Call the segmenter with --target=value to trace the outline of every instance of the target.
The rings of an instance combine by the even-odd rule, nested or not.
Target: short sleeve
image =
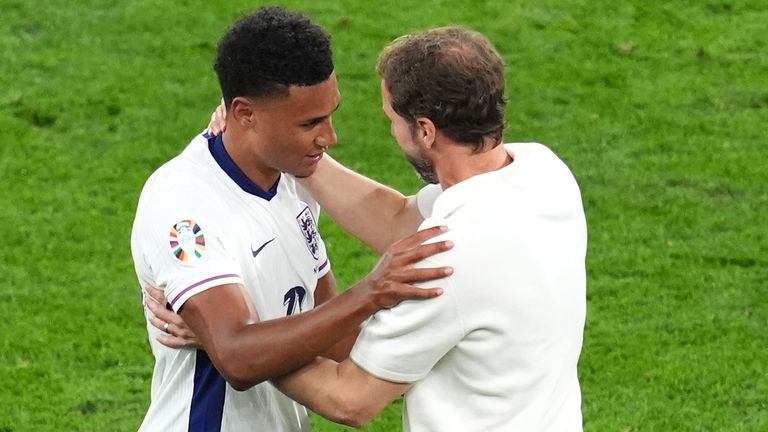
[[[464,332],[454,294],[448,278],[429,282],[429,286],[439,286],[444,288],[443,294],[436,298],[418,301],[405,301],[391,309],[379,311],[366,322],[350,354],[352,361],[372,375],[388,381],[409,383],[422,379],[445,354],[463,338]],[[432,266],[437,264],[422,261],[423,265]]]
[[[434,204],[437,198],[443,191],[440,185],[436,184],[429,184],[419,190],[416,196],[417,204],[420,213],[424,219],[431,217]]]
[[[132,239],[132,247],[137,269],[143,280],[162,290],[175,312],[192,296],[215,286],[234,283],[243,283],[239,266],[235,258],[227,249],[225,239],[228,235],[226,225],[219,222],[211,210],[215,205],[202,205],[200,198],[194,191],[182,190],[170,190],[165,193],[151,194],[140,201]]]

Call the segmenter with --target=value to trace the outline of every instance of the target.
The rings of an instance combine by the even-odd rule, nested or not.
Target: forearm
[[[310,364],[289,375],[272,380],[273,384],[285,394],[318,414],[335,422],[360,428],[366,425],[391,402],[409,389],[411,385],[384,381],[370,375],[349,360],[339,363],[327,359],[317,358]]]
[[[238,319],[227,325],[206,322],[204,315],[194,310],[194,304],[190,304],[193,310],[182,310],[183,317],[199,337],[217,369],[235,389],[244,390],[265,380],[291,372],[310,362],[318,355],[331,348],[346,336],[356,333],[361,323],[377,310],[367,297],[359,294],[357,290],[352,289],[316,308],[301,314],[283,318],[265,321]]]
[[[332,346],[320,353],[320,356],[338,361],[342,361],[348,357],[360,331],[360,325],[354,331]],[[314,293],[315,303],[316,307],[329,301],[338,295],[336,282],[332,270],[328,274],[319,280]]]
[[[320,354],[323,357],[340,362],[348,358],[354,344],[359,334],[359,327],[355,330],[338,342]]]
[[[292,399],[307,407],[323,417],[338,423],[358,427],[363,424],[355,424],[354,417],[347,412],[348,405],[344,400],[343,394],[339,389],[340,385],[338,363],[334,361],[318,357],[310,364],[286,376],[271,381],[279,390]]]
[[[423,219],[416,206],[415,197],[407,197],[395,190],[350,170],[326,155],[321,160],[316,171],[312,176],[299,181],[339,225],[378,252],[382,252],[394,242],[416,231]]]

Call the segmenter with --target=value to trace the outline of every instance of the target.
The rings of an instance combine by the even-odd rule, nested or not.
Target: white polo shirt
[[[373,375],[389,381],[415,383],[405,396],[404,427],[405,431],[550,432],[582,431],[581,401],[577,370],[586,312],[586,224],[579,188],[569,169],[544,145],[533,143],[506,144],[505,148],[514,158],[513,163],[497,171],[475,176],[440,192],[439,186],[428,186],[419,193],[419,206],[426,218],[420,229],[443,224],[450,230],[434,240],[452,239],[455,248],[425,260],[420,266],[453,266],[453,276],[423,284],[427,287],[442,286],[445,294],[430,301],[407,301],[389,310],[382,310],[368,320],[350,356],[355,363]]]
[[[220,139],[200,135],[178,156],[157,170],[148,180],[142,192],[132,233],[132,251],[137,274],[142,286],[150,285],[163,289],[171,307],[177,312],[189,298],[212,287],[232,283],[243,284],[262,321],[307,311],[314,306],[314,292],[318,279],[329,272],[330,267],[324,244],[317,231],[316,224],[319,208],[296,184],[292,177],[283,175],[270,190],[264,191],[250,181],[229,158]],[[228,385],[202,350],[172,349],[159,344],[155,339],[160,331],[148,324],[149,340],[156,360],[152,384],[151,403],[140,430],[156,432],[207,431],[237,432],[244,431],[308,431],[310,427],[306,409],[282,394],[267,381],[242,392],[236,391]]]

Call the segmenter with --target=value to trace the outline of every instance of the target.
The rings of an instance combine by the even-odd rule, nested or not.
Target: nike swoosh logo
[[[252,253],[253,257],[255,257],[270,243],[276,239],[277,238],[273,238],[262,245],[257,249],[255,250],[252,249]]]

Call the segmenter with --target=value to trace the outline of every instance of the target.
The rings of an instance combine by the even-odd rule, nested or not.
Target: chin
[[[313,167],[309,169],[296,170],[295,172],[288,172],[292,175],[297,178],[306,178],[310,176],[315,173],[316,169],[317,168]]]

